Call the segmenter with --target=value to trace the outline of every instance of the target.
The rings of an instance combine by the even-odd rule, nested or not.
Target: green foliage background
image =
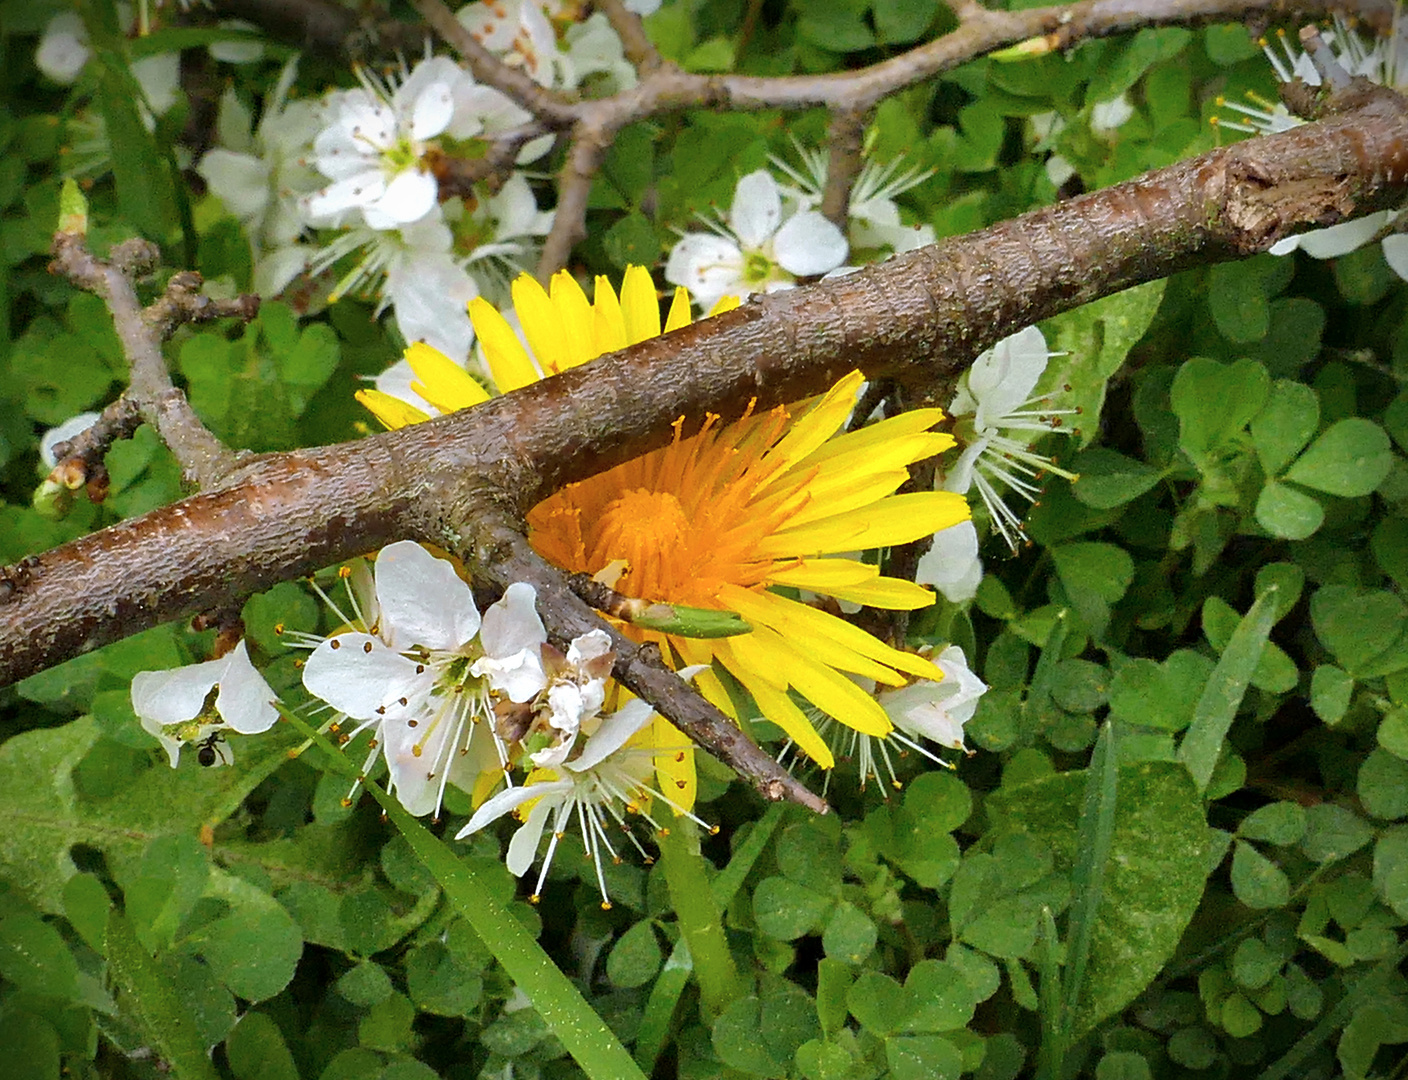
[[[1074,438],[1050,440],[1079,483],[1051,482],[1027,524],[1034,543],[1015,558],[994,557],[972,609],[940,603],[915,622],[913,643],[958,642],[991,688],[967,734],[979,752],[950,774],[904,758],[902,791],[860,790],[845,765],[830,779],[831,816],[768,808],[713,762],[704,762],[699,811],[720,830],[702,841],[677,828],[660,863],[608,866],[613,908],[600,910],[588,863],[558,858],[539,906],[525,904],[492,832],[447,849],[543,945],[645,1072],[664,1077],[949,1078],[1400,1077],[1408,1037],[1408,642],[1407,291],[1373,244],[1334,262],[1266,256],[1182,274],[1051,320],[1049,384],[1084,407]],[[257,1080],[569,1077],[581,1070],[475,931],[475,920],[368,797],[344,807],[348,784],[284,726],[239,744],[233,769],[170,768],[131,714],[130,675],[204,658],[210,635],[166,625],[0,691],[0,1048],[7,1077],[210,1075]],[[130,42],[110,32],[72,93],[48,84],[32,67],[35,36],[58,5],[2,0],[0,78],[0,560],[7,562],[180,497],[178,468],[146,428],[111,452],[112,496],[53,522],[30,509],[42,429],[113,399],[124,365],[102,305],[44,271],[62,174],[90,178],[95,247],[140,231],[163,242],[170,267],[193,265],[220,288],[248,288],[251,258],[237,223],[192,183],[180,114],[148,133],[133,105],[128,56],[213,38]],[[1268,67],[1241,27],[1151,30],[1024,62],[981,59],[885,102],[874,119],[872,153],[934,170],[905,206],[942,236],[976,229],[1059,197],[1043,165],[1059,151],[1091,190],[1210,148],[1215,95],[1275,94]],[[254,325],[184,330],[168,347],[173,367],[211,428],[234,445],[268,451],[351,438],[366,428],[351,391],[397,356],[399,342],[353,299],[304,319],[305,297],[267,305]],[[687,113],[626,129],[596,183],[580,268],[617,275],[627,262],[658,260],[695,211],[729,202],[737,177],[823,135],[823,115]],[[768,4],[745,44],[742,0],[670,2],[646,24],[663,53],[690,70],[785,74],[865,65],[953,26],[939,0],[797,0]],[[300,585],[253,597],[244,611],[253,653],[292,701],[298,676],[272,625],[318,630],[319,608]],[[251,102],[273,82],[280,53],[224,74]],[[1136,115],[1109,136],[1090,130],[1090,108],[1126,92]],[[313,58],[301,79],[308,94],[351,74]],[[470,807],[452,788],[440,834],[453,837]],[[1028,118],[1055,111],[1066,127],[1039,144]]]

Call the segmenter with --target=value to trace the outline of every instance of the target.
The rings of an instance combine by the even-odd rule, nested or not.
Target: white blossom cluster
[[[573,640],[565,654],[549,646],[532,585],[515,583],[481,615],[471,592],[451,563],[406,540],[381,549],[370,572],[363,563],[343,576],[347,594],[341,603],[322,593],[343,626],[331,636],[285,634],[289,644],[309,651],[301,677],[326,730],[345,745],[366,748],[363,772],[370,775],[383,760],[393,794],[411,814],[439,816],[448,784],[477,795],[480,806],[457,835],[461,839],[529,803],[508,853],[509,870],[521,876],[534,861],[546,822],[554,823],[542,875],[566,826],[578,821],[605,897],[600,858],[616,856],[609,833],[631,811],[654,824],[643,805],[653,798],[674,806],[656,784],[657,758],[686,748],[634,741],[658,720],[649,704],[634,698],[608,710],[608,695],[621,696],[608,682],[615,657],[605,630],[594,630]],[[131,702],[144,728],[159,740],[175,768],[183,745],[195,746],[202,765],[232,764],[231,736],[262,733],[277,720],[273,690],[252,664],[243,641],[221,659],[164,671],[138,673],[132,683]],[[517,769],[528,770],[521,786],[512,782]]]

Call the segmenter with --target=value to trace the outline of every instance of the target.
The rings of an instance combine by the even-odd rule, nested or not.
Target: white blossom
[[[932,226],[926,224],[909,226],[902,223],[896,198],[925,181],[934,172],[909,165],[900,156],[884,164],[866,156],[850,194],[848,205],[848,238],[852,249],[886,249],[898,253],[934,243],[935,235]],[[774,157],[770,160],[795,185],[787,191],[804,209],[815,210],[820,206],[828,175],[828,160],[826,152],[793,143],[802,165],[796,169],[782,158]]]
[[[456,15],[459,22],[486,48],[510,66],[519,67],[543,87],[569,89],[577,85],[570,66],[558,47],[557,40],[542,0],[489,0],[465,5]]]
[[[963,495],[976,486],[994,526],[1013,550],[1025,535],[1020,518],[1003,500],[997,486],[1001,485],[1030,502],[1040,493],[1039,478],[1047,471],[1073,481],[1075,475],[1056,467],[1050,458],[1031,451],[1032,441],[1057,427],[1056,419],[1068,411],[1040,407],[1041,401],[1031,396],[1051,357],[1040,329],[1030,326],[981,354],[961,379],[949,412],[956,419],[955,432],[964,449],[957,462],[945,472],[943,489]]]
[[[243,639],[227,655],[215,660],[169,670],[141,672],[133,677],[130,690],[132,706],[144,729],[156,737],[168,754],[171,766],[177,767],[182,744],[195,744],[201,749],[201,764],[222,764],[232,760],[224,746],[226,733],[257,734],[266,731],[279,717],[271,702],[277,697],[250,661]]]
[[[670,283],[685,286],[706,311],[723,296],[775,291],[793,287],[797,277],[825,274],[844,263],[848,249],[847,241],[836,226],[815,210],[799,209],[785,217],[781,190],[769,171],[760,169],[739,179],[726,223],[704,219],[712,233],[686,233],[670,252],[664,275]]]
[[[305,268],[315,250],[299,242],[306,224],[300,199],[320,186],[318,176],[305,160],[321,124],[320,108],[313,102],[287,99],[297,71],[297,58],[285,65],[256,129],[251,131],[249,114],[233,90],[227,90],[221,99],[216,129],[220,144],[203,155],[196,169],[214,194],[244,226],[256,257],[255,288],[263,296],[277,295]]]
[[[426,161],[427,141],[447,130],[455,113],[453,87],[442,77],[443,67],[422,62],[400,82],[376,80],[366,69],[358,69],[360,88],[333,93],[324,105],[327,124],[313,140],[314,165],[332,183],[304,200],[304,210],[312,222],[340,223],[346,214],[357,210],[369,228],[389,229],[421,220],[436,206],[439,186]]]
[[[486,800],[455,837],[462,840],[511,812],[522,822],[509,843],[506,865],[515,876],[522,876],[535,860],[544,830],[550,835],[531,900],[537,901],[559,843],[574,821],[580,826],[585,853],[592,859],[604,909],[610,907],[602,865],[603,854],[614,861],[618,859],[610,834],[619,828],[639,851],[640,845],[630,827],[629,815],[636,815],[656,829],[660,828],[648,809],[652,799],[659,799],[677,813],[687,812],[654,785],[658,761],[688,747],[681,736],[655,717],[651,706],[638,698],[603,718],[581,745],[580,755],[556,767],[534,771],[523,785],[509,788]],[[678,747],[665,744],[670,737],[681,741]]]
[[[347,623],[359,628],[318,641],[303,668],[303,682],[308,691],[357,724],[348,737],[372,730],[371,759],[381,747],[397,799],[413,814],[438,813],[447,782],[469,789],[481,771],[506,763],[505,751],[493,732],[488,684],[471,672],[471,666],[494,642],[480,640],[481,618],[471,591],[448,561],[439,559],[414,542],[403,541],[384,547],[375,560],[373,608],[355,610]]]
[[[63,11],[54,15],[46,24],[34,57],[36,66],[47,78],[67,86],[77,80],[91,55],[86,28],[80,15],[74,11]]]
[[[980,698],[989,688],[969,669],[963,649],[950,644],[933,661],[945,675],[942,681],[920,679],[900,689],[881,691],[878,699],[893,723],[911,739],[923,738],[948,748],[967,752],[963,727],[975,714]]]
[[[1090,126],[1092,132],[1103,137],[1110,136],[1134,116],[1135,110],[1126,93],[1122,93],[1114,98],[1094,103],[1091,109]]]

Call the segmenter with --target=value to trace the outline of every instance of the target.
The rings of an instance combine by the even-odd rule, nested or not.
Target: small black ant
[[[216,730],[204,739],[197,743],[197,760],[202,767],[211,767],[224,757],[223,753],[217,749],[217,745],[224,743],[225,739],[223,732]]]

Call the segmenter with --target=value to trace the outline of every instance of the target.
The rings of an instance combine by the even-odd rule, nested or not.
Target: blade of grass
[[[702,1014],[710,1021],[719,1016],[731,1001],[742,995],[738,987],[738,974],[725,934],[721,909],[715,900],[704,868],[696,826],[689,819],[679,818],[659,838],[661,858],[672,905],[676,912],[683,939],[687,943],[700,990]]]
[[[694,964],[683,935],[664,965],[647,1001],[638,1032],[635,1051],[636,1061],[647,1074],[652,1073],[669,1036],[674,1014],[687,983]],[[715,904],[721,912],[728,907],[780,824],[785,810],[783,804],[772,804],[762,816],[735,851],[727,866],[712,880],[711,889]]]
[[[117,984],[131,995],[144,1028],[162,1060],[168,1064],[178,1080],[218,1080],[218,1074],[197,1032],[195,1023],[164,972],[139,942],[131,925],[122,913],[112,909],[106,925],[105,946],[109,970]]]
[[[578,990],[516,918],[495,899],[492,892],[453,851],[376,784],[360,777],[359,768],[302,718],[280,706],[280,714],[323,751],[331,769],[350,778],[358,778],[438,882],[450,904],[464,917],[508,974],[527,995],[552,1032],[592,1080],[645,1080],[644,1075],[618,1040]]]
[[[1118,787],[1118,760],[1113,726],[1107,721],[1101,728],[1088,770],[1077,837],[1077,858],[1072,874],[1072,891],[1076,898],[1070,913],[1061,1023],[1062,1046],[1068,1046],[1074,1034],[1077,1010],[1084,990],[1085,974],[1098,913],[1103,897],[1103,885],[1113,838]]]
[[[1191,772],[1200,793],[1205,792],[1220,754],[1224,740],[1260,660],[1276,618],[1276,589],[1274,585],[1261,595],[1238,624],[1205,686],[1196,707],[1193,720],[1180,745],[1179,758]]]
[[[1062,1030],[1064,1008],[1063,1004],[1059,957],[1059,943],[1056,925],[1050,907],[1043,905],[1039,933],[1037,960],[1039,967],[1039,1003],[1041,1018],[1041,1040],[1037,1076],[1038,1080],[1060,1080],[1064,1064],[1065,1043]]]

